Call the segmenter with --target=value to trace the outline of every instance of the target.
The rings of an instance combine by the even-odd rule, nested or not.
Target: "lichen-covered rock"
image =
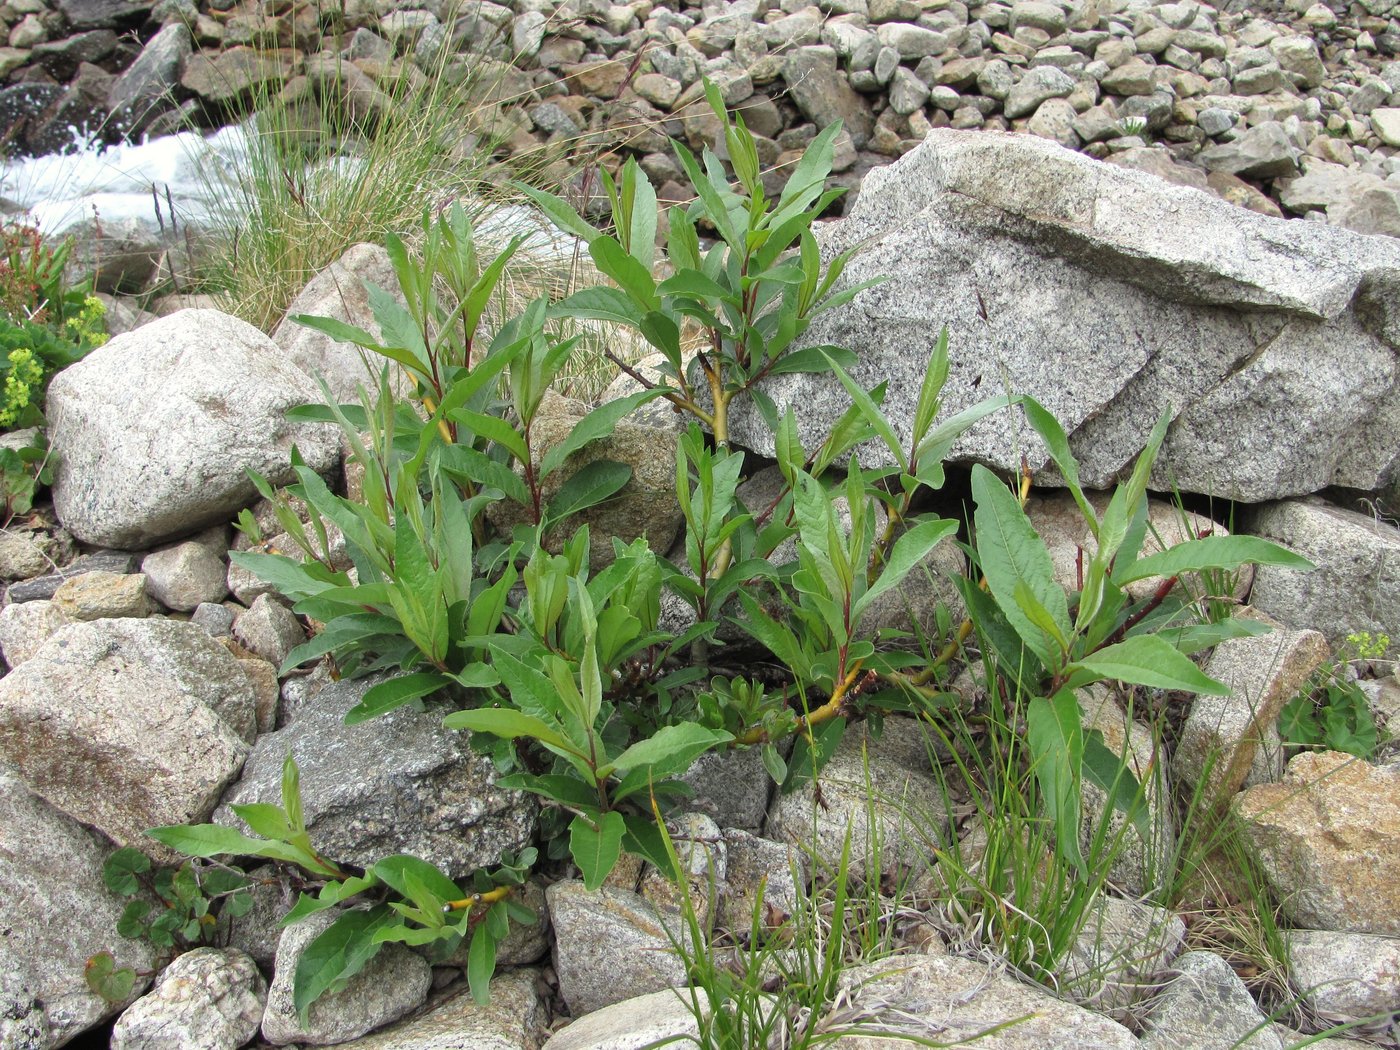
[[[227,570],[222,557],[207,545],[196,541],[187,541],[149,554],[142,560],[141,569],[147,580],[147,592],[168,609],[187,612],[196,610],[202,603],[219,603],[228,593],[226,581]]]
[[[1286,933],[1290,977],[1294,987],[1298,988],[1308,1006],[1329,1023],[1339,1024],[1372,1021],[1393,1013],[1400,1002],[1400,939],[1365,934],[1304,930],[1293,930]]]
[[[1266,635],[1226,640],[1215,648],[1204,670],[1232,690],[1226,696],[1200,695],[1193,699],[1173,757],[1173,772],[1180,781],[1193,784],[1205,776],[1205,797],[1226,801],[1256,772],[1254,780],[1275,780],[1281,772],[1281,752],[1268,744],[1277,739],[1275,726],[1282,706],[1303,688],[1314,671],[1331,655],[1325,639],[1318,631],[1275,628]]]
[[[237,660],[198,626],[157,619],[105,619],[63,627],[28,660],[0,681],[0,752],[30,788],[57,807],[98,828],[122,844],[135,845],[164,860],[173,856],[144,835],[147,828],[205,820],[246,759],[254,718],[253,694]]]
[[[1235,797],[1234,809],[1286,914],[1300,926],[1313,929],[1400,936],[1400,882],[1394,875],[1400,868],[1400,763],[1377,767],[1339,752],[1301,753],[1290,761],[1281,783],[1256,785]]]
[[[11,669],[29,659],[53,634],[72,621],[50,600],[41,600],[9,605],[0,610],[0,654]]]
[[[1149,1050],[1282,1050],[1282,1044],[1241,979],[1223,958],[1207,950],[1183,953],[1176,961],[1174,978],[1165,987],[1151,1012],[1140,1045]]]
[[[281,601],[268,594],[258,596],[247,610],[236,617],[232,631],[234,639],[248,651],[279,668],[294,648],[306,641],[306,633],[296,615]]]
[[[686,966],[674,950],[672,938],[683,938],[683,921],[677,913],[663,914],[637,894],[605,886],[593,893],[586,890],[580,880],[557,882],[547,890],[548,905],[555,931],[554,964],[562,997],[576,1017],[649,992],[685,984]]]
[[[348,1041],[396,1020],[423,1004],[431,984],[431,967],[426,961],[401,944],[387,943],[340,991],[328,992],[311,1004],[305,1026],[299,1020],[293,998],[294,977],[298,963],[307,947],[334,922],[339,912],[334,910],[314,914],[283,930],[277,950],[274,975],[260,1029],[264,1040],[273,1044],[331,1045]]]
[[[146,578],[141,574],[116,574],[100,571],[93,571],[74,576],[66,580],[57,588],[52,599],[54,606],[72,621],[87,621],[105,618],[140,618],[149,615],[151,608],[146,591]]]
[[[497,864],[502,850],[520,850],[532,840],[537,808],[532,796],[495,787],[496,772],[489,757],[472,751],[468,734],[449,731],[441,723],[447,707],[432,703],[423,711],[406,706],[366,722],[345,726],[344,714],[360,700],[373,681],[362,679],[330,683],[297,707],[286,727],[258,738],[240,780],[227,794],[213,819],[235,827],[243,827],[227,804],[280,802],[282,765],[289,752],[298,762],[305,820],[320,853],[333,860],[367,867],[390,854],[409,853],[440,866],[450,877],[459,878],[480,867]]]
[[[291,362],[313,377],[323,378],[334,397],[341,403],[358,403],[358,388],[377,389],[381,368],[389,366],[393,386],[404,385],[401,368],[351,343],[339,342],[319,331],[294,321],[297,316],[328,317],[377,334],[379,330],[369,303],[368,282],[401,300],[396,274],[386,249],[378,245],[365,243],[351,246],[341,257],[313,277],[288,307],[287,315],[272,332],[272,338]]]
[[[894,164],[870,171],[848,217],[822,231],[825,253],[856,249],[834,290],[881,276],[891,277],[814,320],[801,343],[860,347],[851,375],[865,386],[888,382],[884,410],[905,439],[931,350],[942,326],[950,331],[950,372],[943,399],[950,416],[1003,387],[1035,397],[1062,422],[1089,487],[1107,487],[1133,462],[1163,409],[1174,419],[1154,470],[1155,485],[1252,501],[1313,492],[1331,483],[1372,490],[1392,475],[1400,452],[1400,363],[1394,351],[1400,340],[1400,244],[1316,223],[1291,223],[1257,215],[1193,190],[1090,159],[1033,136],[936,129]],[[804,447],[816,448],[850,402],[834,376],[818,373],[770,377],[761,386],[781,411],[795,405]],[[953,445],[951,460],[1019,469],[1022,450],[1038,470],[1047,458],[1016,412],[1005,411],[985,419]],[[737,402],[729,430],[732,440],[771,455],[773,438],[755,410]],[[861,449],[863,463],[888,462],[889,453],[876,441]]]
[[[646,1050],[668,1040],[680,1046],[699,1039],[699,1024],[684,991],[664,990],[624,1000],[583,1015],[555,1033],[545,1045],[544,1050]],[[702,990],[696,990],[702,1016],[709,1017],[709,996]]]
[[[541,975],[536,968],[499,971],[490,984],[490,1003],[484,1006],[476,1003],[466,987],[460,983],[440,998],[431,998],[424,1010],[375,1033],[340,1045],[346,1050],[513,1050],[538,1050],[543,1040],[547,1013],[538,989]]]
[[[112,1050],[236,1050],[257,1035],[265,1005],[268,986],[253,959],[240,950],[202,947],[178,956],[161,974],[152,990],[125,1010],[114,1027],[110,1043]]]
[[[1250,603],[1291,627],[1321,630],[1337,645],[1351,632],[1366,630],[1400,638],[1400,529],[1380,518],[1310,500],[1281,502],[1262,507],[1250,515],[1249,531],[1279,543],[1315,562],[1316,570],[1302,573],[1265,565],[1258,569]]]
[[[105,887],[101,867],[113,848],[109,842],[31,792],[20,778],[0,764],[0,1045],[18,1050],[43,1050],[61,1045],[121,1009],[127,1002],[107,1003],[88,988],[83,971],[89,957],[111,950],[118,965],[146,972],[156,963],[155,949],[145,940],[121,940],[113,932],[126,904]],[[146,984],[139,979],[128,1002],[140,994]]]
[[[312,469],[327,470],[338,460],[339,443],[330,426],[289,424],[284,413],[292,406],[318,399],[318,390],[309,377],[287,361],[279,348],[249,324],[214,311],[189,309],[113,339],[55,377],[46,396],[52,446],[58,457],[53,494],[58,517],[73,534],[88,543],[142,547],[226,518],[257,496],[247,470],[259,471],[274,485],[292,480],[289,453],[294,443]]]
[[[810,782],[788,794],[778,795],[771,808],[764,836],[802,848],[815,847],[817,854],[835,864],[849,835],[852,871],[862,877],[872,838],[878,837],[880,863],[886,871],[900,864],[918,866],[928,863],[930,844],[937,841],[948,823],[948,802],[932,769],[929,739],[917,719],[889,717],[878,740],[867,733],[862,725],[849,726],[842,742],[818,776],[822,805],[817,803],[815,786]]]
[[[840,976],[842,1001],[878,1020],[886,1031],[901,1031],[942,1041],[968,1040],[985,1050],[1037,1050],[1054,1045],[1094,1047],[1103,1050],[1137,1050],[1137,1038],[1118,1023],[971,960],[949,956],[905,957],[848,967]],[[842,1050],[885,1050],[889,1040],[873,1036],[847,1035],[829,1044]]]
[[[1100,896],[1088,910],[1086,921],[1062,965],[1061,978],[1067,991],[1078,1003],[1126,1022],[1132,1014],[1130,1007],[1156,989],[1163,973],[1182,950],[1186,932],[1185,923],[1169,911],[1140,902]]]

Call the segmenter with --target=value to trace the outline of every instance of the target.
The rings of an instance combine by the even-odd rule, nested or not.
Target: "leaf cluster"
[[[1144,794],[1123,757],[1107,748],[1098,732],[1083,732],[1077,691],[1098,682],[1118,682],[1152,689],[1224,694],[1228,687],[1206,676],[1189,655],[1226,639],[1262,633],[1268,629],[1255,621],[1232,619],[1214,623],[1194,623],[1189,604],[1174,595],[1176,581],[1183,572],[1236,569],[1249,562],[1302,570],[1313,567],[1305,559],[1271,542],[1248,536],[1213,536],[1187,541],[1153,554],[1142,553],[1147,527],[1147,481],[1171,418],[1163,413],[1126,481],[1116,488],[1101,518],[1083,493],[1065,432],[1051,414],[1030,398],[1022,399],[1027,420],[1045,444],[1096,543],[1083,570],[1078,591],[1069,595],[1054,577],[1050,554],[1015,494],[983,466],[973,468],[975,555],[986,589],[962,580],[962,590],[984,650],[994,657],[998,673],[1016,693],[1031,698],[1025,714],[1027,741],[1048,816],[1056,827],[1058,852],[1085,873],[1079,842],[1080,785],[1086,776],[1146,831]],[[1150,597],[1130,601],[1127,584],[1155,578],[1160,582]]]
[[[319,912],[336,909],[334,920],[309,943],[298,962],[293,981],[293,1002],[304,1025],[311,1005],[323,995],[340,991],[388,942],[433,947],[441,958],[451,954],[464,939],[470,937],[468,975],[473,995],[485,1003],[499,943],[508,934],[510,921],[528,925],[538,920],[532,911],[511,896],[510,889],[523,884],[536,857],[533,848],[503,859],[498,868],[473,872],[470,891],[464,889],[429,862],[407,855],[388,856],[362,872],[346,870],[321,856],[313,847],[304,818],[297,765],[289,753],[283,767],[281,805],[261,803],[230,806],[253,835],[218,824],[153,828],[146,834],[169,847],[197,859],[219,856],[258,857],[297,868],[312,880],[282,922],[284,928]],[[108,884],[120,893],[135,885],[143,854],[126,849],[113,856]],[[244,880],[230,893],[230,903],[240,899],[237,915],[251,907]]]

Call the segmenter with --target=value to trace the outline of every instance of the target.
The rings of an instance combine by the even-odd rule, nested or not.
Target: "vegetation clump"
[[[1082,841],[1082,798],[1091,784],[1109,808],[1148,836],[1147,793],[1128,756],[1082,725],[1080,696],[1097,682],[1196,692],[1224,691],[1189,657],[1221,640],[1263,631],[1254,620],[1208,620],[1174,585],[1181,575],[1261,563],[1306,568],[1304,560],[1258,538],[1206,536],[1145,556],[1148,476],[1169,420],[1159,419],[1139,460],[1100,516],[1087,501],[1062,427],[1032,398],[1004,394],[949,416],[940,397],[948,373],[947,334],[936,341],[906,437],[883,412],[884,385],[867,390],[851,377],[852,350],[801,345],[813,317],[857,296],[862,286],[837,289],[845,258],[823,260],[812,227],[836,196],[826,188],[837,127],[818,135],[775,199],[766,193],[753,137],[709,89],[737,187],[716,155],[675,148],[698,198],[669,216],[666,277],[657,278],[658,201],[633,161],[602,181],[612,208],[608,230],[592,225],[557,196],[524,190],[561,228],[578,237],[611,285],[531,302],[487,337],[480,326],[518,243],[487,260],[462,208],[424,218],[421,252],[386,238],[402,298],[370,288],[378,334],[323,318],[298,319],[387,361],[379,386],[353,405],[303,406],[296,419],[338,424],[364,481],[362,499],[341,497],[299,460],[288,494],[306,506],[305,525],[283,498],[280,517],[299,552],[234,554],[234,561],[272,584],[321,629],[288,657],[283,670],[328,658],[339,675],[388,672],[345,717],[356,723],[435,695],[456,704],[445,720],[495,759],[502,784],[542,799],[542,861],[573,864],[588,888],[598,888],[627,851],[668,872],[677,867],[664,816],[690,793],[681,776],[704,753],[759,747],[766,770],[785,791],[814,780],[852,722],[911,712],[947,739],[989,820],[1010,807],[1017,831],[1001,842],[1017,870],[970,893],[970,861],[943,865],[965,908],[1003,917],[995,936],[1020,944],[1019,966],[1047,981],[1077,928],[1074,914],[1047,937],[1005,918],[1008,896],[1022,898],[1047,859],[1083,906],[1104,884],[1105,829]],[[398,856],[356,873],[320,860],[306,836],[290,764],[281,806],[238,807],[257,839],[216,826],[153,831],[161,842],[194,855],[258,855],[298,864],[310,881],[286,922],[364,894],[374,907],[345,911],[313,942],[295,977],[298,1008],[347,980],[387,941],[452,943],[471,933],[472,990],[484,997],[499,938],[524,911],[511,895],[536,857],[507,858],[464,888],[420,860]],[[1072,594],[1054,580],[1049,554],[1026,514],[1030,471],[1012,479],[973,469],[969,577],[958,582],[969,619],[929,646],[877,647],[861,619],[961,532],[961,522],[917,509],[945,483],[944,459],[961,433],[995,411],[1020,411],[1044,443],[1097,543]],[[603,458],[571,473],[572,455],[607,438],[632,410],[661,398],[694,421],[678,442],[676,492],[686,531],[674,561],[645,543],[614,540],[611,564],[593,566],[585,528],[551,553],[545,536],[625,488],[631,468]],[[633,331],[660,355],[657,379],[616,358],[640,389],[590,411],[566,439],[544,452],[535,432],[545,394],[581,347],[568,322],[605,321]],[[820,446],[802,446],[794,408],[779,409],[762,391],[764,378],[798,370],[832,374],[852,404]],[[747,506],[738,494],[746,459],[728,440],[728,409],[737,398],[750,399],[773,433],[782,490],[765,506]],[[948,686],[955,664],[980,664],[984,706],[969,712]],[[735,674],[722,656],[736,635],[779,675]],[[484,508],[502,500],[519,506],[518,526],[495,529]],[[891,466],[866,468],[856,454],[867,441],[883,444]],[[343,535],[353,570],[331,555],[331,528]],[[395,397],[391,368],[408,377],[411,397]],[[1158,580],[1148,598],[1131,599],[1129,583]],[[662,617],[667,592],[686,614]],[[700,332],[692,357],[682,330]],[[979,718],[986,732],[959,730]]]

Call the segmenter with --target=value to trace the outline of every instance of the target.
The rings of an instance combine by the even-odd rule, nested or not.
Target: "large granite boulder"
[[[9,762],[28,786],[52,804],[125,845],[136,846],[165,861],[174,857],[143,834],[153,826],[202,822],[207,818],[247,757],[255,717],[253,689],[239,662],[199,626],[160,619],[110,619],[66,625],[0,683],[0,761]]]
[[[258,471],[276,485],[293,480],[288,455],[294,443],[312,469],[328,470],[338,461],[339,441],[332,427],[288,424],[284,413],[295,405],[320,400],[317,385],[263,334],[243,321],[212,310],[185,310],[115,338],[57,376],[47,393],[51,443],[58,460],[53,495],[58,516],[74,535],[92,544],[141,548],[229,517],[257,497],[246,471]]]
[[[1096,161],[1031,136],[937,129],[895,164],[869,172],[850,216],[824,233],[824,252],[855,251],[835,290],[888,274],[891,278],[817,319],[802,341],[855,347],[862,356],[851,372],[867,386],[888,380],[885,410],[906,437],[929,355],[941,327],[949,328],[951,363],[944,410],[949,415],[1003,390],[1034,395],[1064,424],[1089,486],[1107,487],[1131,464],[1163,409],[1174,418],[1154,474],[1155,484],[1250,502],[1310,492],[1331,484],[1374,490],[1394,473],[1400,458],[1400,244],[1324,225],[1268,219],[1189,188]],[[772,377],[763,387],[781,409],[795,406],[805,447],[816,448],[849,402],[844,389],[828,374]],[[956,443],[952,459],[1016,470],[1024,448],[1038,470],[1047,457],[1017,412],[1001,411]],[[730,431],[734,441],[771,453],[772,439],[752,408],[739,403]],[[874,442],[863,451],[867,462],[887,462],[888,451]]]
[[[296,710],[292,721],[281,730],[258,737],[240,780],[226,795],[214,821],[243,828],[228,804],[281,802],[281,769],[289,752],[298,762],[305,819],[316,849],[331,860],[367,867],[388,855],[407,852],[439,866],[451,878],[461,878],[477,868],[497,863],[502,850],[518,850],[531,843],[537,810],[533,796],[496,787],[493,761],[471,749],[468,735],[443,728],[444,704],[430,703],[425,711],[406,706],[370,721],[346,726],[343,715],[361,699],[372,681],[364,679],[328,684]]]

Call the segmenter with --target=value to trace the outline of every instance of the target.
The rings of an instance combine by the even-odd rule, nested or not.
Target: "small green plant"
[[[103,879],[108,888],[119,897],[132,897],[118,922],[117,932],[128,939],[145,938],[157,947],[181,950],[215,941],[220,915],[235,918],[245,915],[252,906],[248,880],[242,872],[225,866],[191,861],[176,867],[153,867],[150,857],[133,847],[125,847],[114,852],[104,864]]]
[[[1147,129],[1147,121],[1145,117],[1137,116],[1129,116],[1120,119],[1118,125],[1121,135],[1127,137],[1142,137]]]
[[[260,857],[299,868],[320,888],[317,893],[304,892],[282,922],[285,927],[326,909],[339,908],[335,920],[308,945],[299,961],[293,981],[293,1001],[304,1025],[311,1005],[322,995],[342,989],[387,942],[432,946],[443,957],[452,953],[465,937],[470,937],[468,975],[473,996],[485,1003],[500,940],[506,936],[511,921],[532,925],[536,920],[534,913],[512,897],[512,890],[523,883],[536,857],[533,848],[503,859],[498,867],[473,873],[471,889],[466,891],[432,864],[407,855],[387,856],[360,874],[345,870],[316,852],[306,828],[300,795],[298,768],[289,754],[283,766],[282,805],[262,803],[231,806],[254,836],[217,824],[152,828],[147,834],[166,846],[197,859],[219,856]]]
[[[1348,634],[1339,652],[1313,676],[1307,687],[1283,706],[1279,716],[1279,733],[1286,745],[1304,749],[1321,749],[1345,752],[1363,759],[1371,759],[1385,741],[1365,694],[1356,680],[1346,674],[1350,665],[1385,659],[1391,641],[1384,633],[1373,637],[1368,631]]]
[[[28,441],[17,447],[0,447],[0,499],[3,503],[3,514],[0,518],[0,527],[7,527],[15,518],[29,513],[40,486],[51,485],[53,464],[44,432],[36,429]]]
[[[1023,510],[1023,503],[986,467],[973,468],[975,556],[986,590],[965,579],[961,588],[984,652],[992,654],[1006,689],[1029,697],[1025,713],[1028,754],[1040,786],[1044,808],[1057,833],[1057,852],[1088,877],[1079,844],[1081,782],[1085,776],[1109,794],[1115,805],[1144,821],[1137,782],[1122,757],[1105,747],[1099,734],[1082,729],[1077,691],[1096,682],[1115,681],[1161,689],[1224,694],[1228,688],[1204,675],[1188,655],[1227,638],[1263,633],[1265,626],[1241,618],[1201,624],[1189,605],[1172,594],[1182,573],[1233,569],[1250,562],[1307,571],[1312,563],[1275,544],[1249,536],[1211,536],[1187,541],[1151,555],[1140,554],[1147,527],[1147,482],[1152,465],[1171,419],[1167,412],[1160,418],[1127,481],[1117,487],[1102,518],[1094,511],[1079,485],[1078,469],[1062,427],[1046,409],[1028,398],[1022,402],[1028,422],[1043,441],[1096,541],[1079,592],[1070,598],[1054,577],[1050,554]],[[1125,589],[1128,583],[1151,578],[1162,581],[1148,598],[1130,603]],[[1029,490],[1029,472],[1024,470],[1019,491]]]
[[[0,229],[0,430],[41,425],[44,390],[54,373],[76,362],[106,340],[103,303],[80,287],[67,288],[64,273],[71,247],[66,243],[50,247],[34,228],[11,223]]]

